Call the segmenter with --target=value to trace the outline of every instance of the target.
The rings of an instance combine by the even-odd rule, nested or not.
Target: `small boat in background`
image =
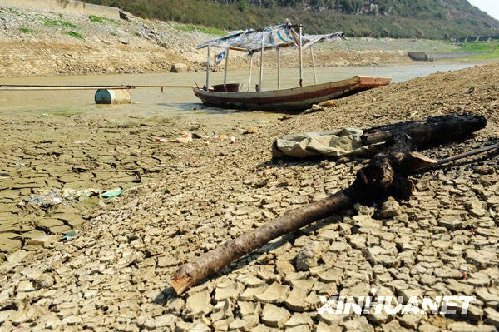
[[[270,27],[256,31],[250,30],[236,32],[224,37],[211,40],[197,47],[200,48],[207,48],[207,62],[206,83],[203,88],[193,88],[195,94],[205,105],[223,108],[288,112],[294,112],[308,109],[314,104],[351,95],[359,92],[390,84],[391,78],[358,76],[337,82],[318,83],[317,78],[313,45],[320,42],[333,42],[344,39],[342,32],[320,35],[303,36],[302,25],[293,26],[287,19],[284,24]],[[298,47],[299,53],[299,76],[298,87],[284,89],[280,89],[280,48]],[[248,90],[244,92],[239,91],[240,83],[227,83],[228,62],[230,50],[246,52],[250,56]],[[278,62],[277,81],[277,90],[262,91],[263,73],[263,55],[265,50],[276,50]],[[217,54],[216,59],[217,63],[225,60],[225,68],[224,83],[210,86],[210,64],[211,60],[210,51],[211,47],[225,48],[223,52]],[[314,71],[314,84],[305,87],[303,83],[303,49],[310,49]],[[253,56],[256,51],[260,53],[260,65],[259,82],[255,87],[255,91],[250,91],[251,83]],[[298,33],[293,29],[299,27]]]
[[[238,92],[239,84],[227,84],[227,91],[223,91],[224,84],[222,84],[208,91],[200,88],[194,88],[194,93],[204,104],[215,107],[254,110],[271,111],[285,111],[294,112],[309,109],[314,104],[351,95],[359,92],[390,84],[390,78],[356,76],[352,78],[336,82],[332,82],[272,91],[256,92]]]

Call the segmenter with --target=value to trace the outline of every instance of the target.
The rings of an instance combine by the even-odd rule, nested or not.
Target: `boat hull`
[[[195,94],[205,105],[224,108],[270,111],[293,112],[309,109],[313,105],[327,100],[340,98],[373,88],[389,84],[390,78],[370,77],[363,77],[357,76],[350,79],[336,82],[332,82],[308,86],[274,91],[258,92],[218,92],[208,91],[197,88],[193,89]]]

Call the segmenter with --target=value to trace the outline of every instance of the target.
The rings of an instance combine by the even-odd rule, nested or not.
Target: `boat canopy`
[[[271,26],[263,29],[257,30],[250,29],[242,31],[233,32],[226,36],[210,40],[197,46],[197,48],[216,47],[227,49],[228,48],[247,52],[251,54],[262,49],[277,48],[295,46],[299,45],[300,36],[293,28],[288,19],[283,25]],[[343,38],[343,32],[334,32],[334,33],[319,35],[306,35],[302,36],[302,48],[308,48],[317,43],[322,42],[334,42]]]

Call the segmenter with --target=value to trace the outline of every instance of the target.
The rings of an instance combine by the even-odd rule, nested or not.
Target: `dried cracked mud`
[[[499,326],[498,246],[499,200],[499,157],[479,158],[414,177],[417,183],[414,195],[407,201],[397,202],[391,199],[379,206],[357,206],[276,240],[221,271],[217,275],[177,297],[169,286],[169,277],[182,264],[240,234],[269,221],[288,210],[322,198],[349,185],[363,161],[271,161],[272,140],[288,133],[354,126],[363,127],[454,112],[470,112],[487,116],[489,126],[468,141],[423,152],[435,158],[455,154],[499,138],[499,63],[448,73],[440,73],[344,98],[323,112],[287,117],[275,114],[262,121],[240,113],[213,118],[204,114],[182,119],[152,118],[104,120],[81,114],[64,117],[2,115],[1,168],[0,215],[2,262],[0,266],[0,331],[74,330],[253,331],[289,330],[294,331],[496,331]],[[375,288],[378,294],[400,296],[472,295],[476,297],[466,315],[339,315],[319,314],[320,296],[346,295],[363,297]],[[49,187],[61,201],[54,205],[33,204]],[[112,199],[100,198],[100,192],[119,186],[126,189],[122,196]],[[186,143],[174,142],[183,130],[202,137]],[[78,228],[80,232],[64,241],[59,234]]]

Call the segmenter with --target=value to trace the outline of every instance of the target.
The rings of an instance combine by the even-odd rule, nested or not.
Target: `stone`
[[[321,281],[328,283],[332,283],[333,282],[337,284],[340,284],[343,279],[344,274],[343,271],[337,268],[332,268],[327,270],[319,272],[317,275]]]
[[[255,296],[256,299],[263,302],[268,303],[282,303],[286,297],[289,291],[289,286],[285,285],[282,285],[276,282],[275,282],[267,288],[263,293],[256,295]]]
[[[188,70],[188,66],[186,64],[180,63],[175,63],[172,67],[170,71],[176,73],[180,73],[187,72]]]
[[[252,329],[253,327],[257,326],[259,322],[259,318],[258,315],[248,315],[250,316],[246,316],[241,319],[237,319],[231,322],[228,328],[232,331],[248,331]]]
[[[289,294],[287,298],[284,303],[287,308],[294,311],[302,312],[308,309],[308,305],[305,300],[307,296],[308,292],[306,289],[295,287]]]
[[[167,255],[163,256],[158,257],[157,267],[167,267],[176,266],[178,263],[178,261],[174,258],[170,256]]]
[[[375,220],[370,216],[368,215],[360,215],[358,216],[353,216],[353,220],[356,226],[361,227],[359,228],[374,229],[381,229],[382,225],[381,221]]]
[[[288,320],[290,316],[289,312],[285,309],[281,307],[271,304],[266,304],[263,309],[261,316],[261,321],[266,325],[271,327],[282,328]]]
[[[454,322],[456,323],[452,323],[447,326],[448,330],[452,332],[494,332],[498,330],[493,326],[481,325],[472,325],[465,322]]]
[[[237,303],[239,307],[239,313],[240,313],[242,317],[254,314],[259,314],[260,310],[260,308],[258,304],[254,302],[248,301],[238,301]]]
[[[369,247],[367,251],[368,251],[367,258],[373,265],[382,265],[388,268],[394,267],[398,266],[399,263],[398,258],[390,254],[390,252],[379,246],[375,246],[373,247]]]
[[[319,247],[318,243],[313,243],[306,246],[300,249],[300,250],[294,259],[294,264],[296,271],[307,271],[316,266],[317,266],[317,262],[319,257]]]
[[[382,330],[385,332],[408,332],[411,331],[401,326],[397,320],[392,320],[392,321],[382,326]]]
[[[352,319],[348,320],[347,320],[343,323],[344,331],[352,332],[357,331],[369,332],[374,330],[372,326],[370,326],[366,318],[366,317],[361,316],[363,317],[356,317]]]
[[[463,277],[463,273],[460,271],[456,269],[452,269],[447,267],[444,267],[440,268],[436,268],[434,272],[437,277],[444,279],[460,279]]]
[[[268,287],[266,284],[258,287],[249,287],[244,290],[239,296],[239,300],[251,301],[255,300],[256,295],[262,295]]]
[[[50,232],[53,234],[64,234],[70,231],[71,231],[71,227],[67,225],[61,225],[59,226],[54,226],[49,228],[49,232]]]
[[[394,217],[399,215],[400,213],[400,208],[398,203],[394,198],[390,196],[383,204],[381,209],[380,214],[381,217],[386,219]]]
[[[215,299],[216,301],[220,301],[231,298],[237,298],[238,296],[241,292],[243,288],[240,284],[233,281],[225,285],[222,285],[225,287],[217,287],[215,290]]]
[[[17,286],[17,291],[20,292],[31,292],[35,290],[35,289],[32,282],[28,280],[23,280],[19,282]]]
[[[117,40],[122,44],[126,45],[130,44],[130,39],[126,37],[121,37]]]
[[[305,314],[300,313],[296,313],[291,316],[291,317],[285,324],[286,329],[289,329],[290,327],[303,326],[312,326],[313,322],[310,316]]]
[[[426,322],[422,322],[418,329],[419,332],[441,332],[441,328],[434,326]]]
[[[210,303],[210,295],[208,291],[202,291],[189,296],[186,302],[186,314],[190,316],[194,317],[202,315],[206,315],[210,313],[212,309],[212,305]]]
[[[466,251],[466,260],[472,264],[481,266],[485,268],[491,266],[497,266],[498,262],[497,252],[493,250],[488,250],[484,249],[480,250],[470,249]]]
[[[399,295],[403,297],[404,301],[408,301],[411,298],[417,297],[419,300],[423,294],[423,290],[419,289],[402,289],[398,291]]]
[[[3,310],[1,311],[0,312],[0,325],[4,323],[7,320],[17,312],[14,310]]]
[[[155,328],[168,328],[173,329],[175,322],[177,319],[178,318],[174,315],[168,314],[164,315],[163,315],[156,317],[155,316],[154,322]]]
[[[499,328],[499,312],[493,308],[491,307],[489,307],[484,310],[486,316],[485,321],[485,323],[493,325],[498,328]]]
[[[423,318],[423,314],[418,314],[412,313],[410,314],[405,314],[399,317],[398,318],[400,324],[404,327],[409,329],[416,330]]]
[[[36,227],[46,230],[48,230],[53,227],[60,226],[64,226],[64,225],[63,221],[57,219],[47,218],[43,218],[45,219],[37,220],[35,223]]]
[[[465,223],[461,216],[457,215],[447,215],[440,217],[438,220],[438,225],[442,226],[450,230],[455,230],[462,229],[465,227]]]
[[[4,234],[0,234],[0,252],[4,252],[9,253],[21,249],[23,243],[19,240],[10,238],[10,235],[3,233]]]

